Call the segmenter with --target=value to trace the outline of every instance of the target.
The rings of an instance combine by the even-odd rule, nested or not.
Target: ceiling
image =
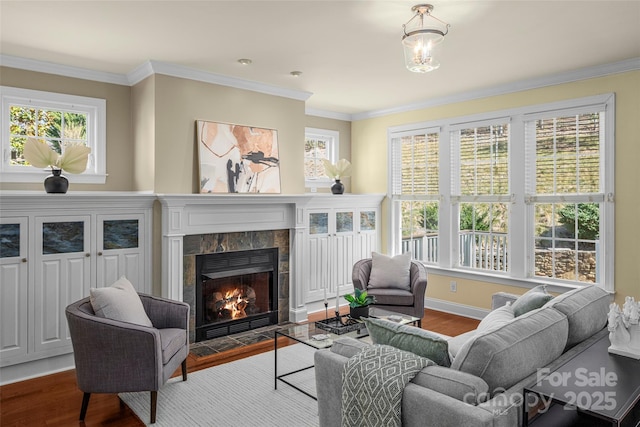
[[[430,73],[416,74],[405,70],[401,43],[402,25],[411,18],[414,1],[264,1],[10,1],[0,0],[0,54],[92,70],[127,75],[147,61],[152,60],[287,89],[313,93],[306,102],[306,108],[350,115],[395,108],[427,101],[640,57],[640,1],[471,1],[435,0],[433,15],[452,25],[437,54],[442,67]],[[244,66],[236,61],[248,57],[253,64]],[[289,75],[293,70],[304,72],[299,78]]]

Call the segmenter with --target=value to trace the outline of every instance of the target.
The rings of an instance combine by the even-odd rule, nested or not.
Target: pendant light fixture
[[[420,4],[412,7],[411,9],[414,15],[403,27],[404,33],[402,39],[405,60],[405,64],[408,70],[419,73],[425,73],[439,68],[440,64],[433,56],[434,47],[440,43],[448,33],[450,25],[431,15],[431,13],[434,7],[430,4]]]

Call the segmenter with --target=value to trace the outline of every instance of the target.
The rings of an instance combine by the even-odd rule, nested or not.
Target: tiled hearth
[[[290,281],[289,272],[289,230],[267,230],[258,231],[223,233],[215,233],[183,236],[183,264],[184,268],[183,285],[183,301],[189,304],[191,308],[190,315],[190,342],[195,343],[196,313],[196,255],[236,251],[242,251],[255,249],[278,248],[278,323],[288,322],[289,318],[289,285]],[[258,338],[247,332],[247,338],[243,338],[245,341]]]
[[[267,341],[272,343],[274,338],[274,331],[282,327],[282,325],[273,325],[240,333],[217,338],[190,344],[190,352],[197,357],[202,357],[220,353],[231,350],[240,348]]]

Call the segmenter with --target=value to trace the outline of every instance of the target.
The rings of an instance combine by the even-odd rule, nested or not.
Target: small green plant
[[[363,291],[357,288],[356,288],[353,295],[349,294],[343,296],[349,303],[350,307],[355,308],[360,307],[364,307],[369,305],[375,303],[375,297],[371,295],[368,295],[367,291]]]

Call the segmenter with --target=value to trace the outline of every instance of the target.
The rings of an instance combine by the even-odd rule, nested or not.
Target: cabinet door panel
[[[309,239],[307,270],[306,275],[306,289],[307,293],[311,293],[318,294],[321,299],[325,288],[328,294],[335,294],[335,288],[329,288],[329,236],[323,235],[321,236],[315,236]]]
[[[0,303],[1,334],[0,339],[0,358],[4,362],[7,358],[26,354],[27,323],[26,310],[26,280],[21,280],[26,275],[26,263],[0,265],[1,292]]]
[[[34,320],[35,352],[62,349],[72,350],[64,311],[67,305],[87,296],[92,283],[91,278],[90,237],[91,232],[89,216],[70,216],[66,217],[36,217],[36,259],[34,293]]]
[[[27,268],[27,250],[28,232],[27,227],[28,223],[27,218],[12,218],[6,217],[0,219],[0,366],[5,366],[20,361],[27,353],[28,323],[27,297],[28,293]]]
[[[333,270],[333,279],[340,288],[352,285],[352,272],[354,261],[354,238],[353,234],[343,235],[339,234],[333,237],[335,243],[334,246],[334,256],[333,265],[335,266]],[[351,290],[347,289],[341,290],[341,294]]]
[[[144,223],[142,215],[99,215],[97,225],[97,248],[98,252],[97,265],[97,287],[108,287],[122,276],[126,277],[139,292],[145,292],[144,279],[144,235],[141,231]]]

